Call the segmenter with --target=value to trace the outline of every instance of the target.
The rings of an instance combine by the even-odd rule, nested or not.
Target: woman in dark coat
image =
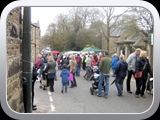
[[[116,75],[115,82],[115,84],[117,88],[118,92],[118,96],[121,96],[123,92],[123,83],[125,76],[126,78],[126,74],[128,66],[128,65],[125,59],[124,55],[121,54],[119,58],[121,59],[117,62],[116,68],[115,71],[114,75],[115,74]]]
[[[55,77],[56,71],[55,67],[56,69],[56,63],[53,58],[53,56],[49,56],[47,65],[45,69],[45,73],[47,73],[47,75],[49,83],[50,88],[50,92],[54,92],[54,80],[56,76]]]
[[[147,58],[147,52],[145,51],[141,51],[140,57],[138,59],[137,57],[136,66],[136,71],[134,72],[138,73],[138,72],[143,70],[142,75],[142,77],[140,78],[135,78],[136,80],[136,90],[135,95],[138,99],[139,95],[139,94],[144,98],[146,97],[144,93],[144,92],[146,88],[146,82],[148,78],[148,72],[151,76],[152,77],[153,77],[153,73],[152,73],[149,61]]]

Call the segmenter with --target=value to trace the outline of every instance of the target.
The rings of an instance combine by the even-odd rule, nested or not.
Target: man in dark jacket
[[[69,54],[67,52],[65,55],[65,58],[62,59],[62,65],[65,64],[67,65],[67,69],[70,70],[70,61]]]
[[[32,74],[32,110],[36,110],[37,109],[35,104],[34,106],[34,88],[35,82],[37,79],[38,74],[37,71],[36,64],[34,67],[33,65]]]

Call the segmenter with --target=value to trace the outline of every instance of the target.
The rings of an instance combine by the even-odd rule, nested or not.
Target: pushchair
[[[43,69],[41,80],[40,78],[40,84],[39,88],[43,88],[41,89],[46,90],[46,88],[48,85],[47,75]]]
[[[153,78],[149,77],[148,80],[146,88],[146,93],[151,94],[149,95],[153,95]]]
[[[96,91],[98,89],[99,79],[99,71],[98,66],[94,66],[92,69],[92,75],[90,80],[91,82],[90,92],[92,96],[93,94],[95,89]],[[105,86],[104,81],[103,79],[102,86],[102,90],[105,90]]]
[[[151,88],[150,86],[151,92],[150,92],[152,96],[153,94],[153,78],[150,78]]]

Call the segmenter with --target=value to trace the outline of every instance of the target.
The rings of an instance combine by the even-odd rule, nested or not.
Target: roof
[[[40,28],[39,21],[36,23],[32,23],[32,25],[33,25]]]
[[[32,25],[33,25],[40,28],[39,23],[32,23]]]
[[[111,28],[110,32],[111,32],[110,36],[113,37],[117,37],[121,36],[124,32],[126,30],[119,28],[121,27],[116,27],[118,28]],[[112,31],[113,31],[113,32],[112,33]]]
[[[137,33],[131,38],[134,42],[135,41],[136,42],[132,45],[137,45],[141,39],[142,37],[141,33]]]
[[[104,52],[104,50],[102,50],[94,48],[88,47],[90,48],[87,48],[81,51],[82,52]]]

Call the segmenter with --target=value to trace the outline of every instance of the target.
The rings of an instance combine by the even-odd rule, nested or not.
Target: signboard
[[[153,33],[149,33],[148,36],[148,44],[153,45]]]

